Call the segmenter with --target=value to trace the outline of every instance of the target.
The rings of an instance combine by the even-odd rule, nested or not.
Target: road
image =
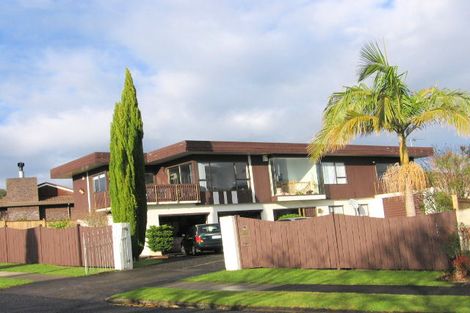
[[[194,275],[220,270],[224,268],[222,255],[207,254],[195,257],[183,257],[170,260],[164,263],[137,269],[130,271],[106,273],[87,277],[61,279],[50,281],[37,282],[29,285],[15,287],[0,291],[0,312],[29,312],[33,313],[52,312],[64,312],[68,313],[77,312],[168,312],[176,313],[219,312],[215,310],[191,310],[187,309],[171,310],[148,308],[114,306],[104,301],[108,297],[117,293],[148,286],[159,286]]]

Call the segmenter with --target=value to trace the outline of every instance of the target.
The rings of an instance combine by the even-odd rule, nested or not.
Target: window
[[[100,174],[93,177],[94,192],[105,192],[106,190],[106,176],[103,172],[103,174]]]
[[[344,163],[336,162],[324,162],[322,163],[324,182],[326,184],[347,184],[346,172],[345,165]]]
[[[153,185],[154,183],[154,177],[153,173],[145,173],[145,184],[148,185]]]
[[[380,179],[382,178],[389,166],[393,165],[389,163],[376,163],[376,168],[377,178]]]
[[[273,186],[273,191],[274,195],[312,195],[319,194],[320,192],[318,181],[318,164],[312,163],[308,158],[280,157],[270,158],[270,164]]]
[[[357,215],[360,216],[369,216],[368,205],[366,204],[359,204],[359,207],[357,209]]]
[[[332,206],[329,206],[329,210],[330,214],[343,214],[344,216],[344,209],[343,205],[336,205]]]
[[[199,179],[199,183],[202,191],[221,191],[244,190],[249,189],[249,177],[246,162],[209,162],[205,163],[198,163]]]
[[[190,163],[185,163],[187,164],[183,164],[169,168],[168,171],[169,183],[172,184],[191,184],[192,182],[192,167]]]

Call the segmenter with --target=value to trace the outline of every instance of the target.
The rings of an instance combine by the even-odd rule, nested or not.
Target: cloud
[[[118,1],[74,2],[60,3],[52,1],[20,2],[15,5],[0,5],[0,97],[0,141],[2,145],[0,183],[12,173],[8,164],[16,164],[20,157],[25,159],[32,173],[47,180],[49,168],[95,150],[107,150],[111,117],[114,103],[120,99],[124,67],[129,67],[133,73],[145,127],[144,149],[150,150],[185,139],[289,141],[300,142],[309,140],[320,127],[322,111],[331,93],[355,82],[360,47],[366,42],[376,40],[385,43],[391,62],[408,72],[407,78],[411,87],[417,89],[431,85],[470,90],[470,75],[467,58],[470,51],[469,17],[470,5],[469,1],[382,1],[362,0],[300,1],[144,1],[134,2]],[[432,128],[416,134],[421,145],[458,144],[469,142],[450,131]],[[373,136],[360,139],[356,143],[395,143],[393,136]]]

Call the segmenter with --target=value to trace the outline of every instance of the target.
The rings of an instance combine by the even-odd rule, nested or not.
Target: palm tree
[[[397,66],[393,66],[388,63],[387,56],[382,51],[377,43],[368,43],[361,49],[359,71],[358,86],[345,87],[343,91],[332,93],[323,114],[322,129],[317,133],[309,146],[309,152],[312,160],[316,161],[327,152],[331,152],[343,147],[356,137],[383,132],[393,133],[398,136],[400,161],[401,168],[405,171],[417,167],[410,161],[407,143],[407,139],[412,132],[430,125],[449,125],[455,127],[459,135],[470,135],[470,95],[465,92],[431,87],[413,93],[405,83],[406,73],[399,73]],[[415,183],[410,175],[406,180],[406,188],[400,191],[405,192],[407,217],[415,215],[412,188]],[[371,88],[363,82],[369,78],[374,78]]]

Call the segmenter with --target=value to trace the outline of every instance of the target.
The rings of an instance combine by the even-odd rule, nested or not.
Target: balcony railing
[[[309,182],[289,181],[284,182],[277,182],[276,185],[275,196],[292,195],[316,195],[320,194],[322,190],[322,186],[319,185],[315,182]]]
[[[97,192],[93,193],[93,208],[96,209],[109,208],[110,206],[110,200],[108,192]]]
[[[147,202],[154,202],[158,203],[167,202],[172,202],[176,203],[183,202],[200,202],[200,192],[199,185],[195,184],[169,184],[167,185],[147,185],[146,189],[147,193]]]

